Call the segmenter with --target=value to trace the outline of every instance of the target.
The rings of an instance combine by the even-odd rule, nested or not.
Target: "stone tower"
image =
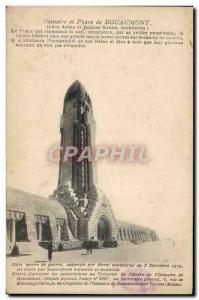
[[[93,115],[92,104],[90,98],[82,85],[79,81],[75,81],[70,87],[67,92],[64,101],[63,113],[61,119],[60,129],[61,133],[61,145],[64,153],[67,146],[76,146],[80,152],[87,146],[93,147],[95,140],[96,124]],[[65,161],[63,155],[60,161],[60,169],[59,174],[58,189],[63,189],[61,188],[70,183],[77,196],[81,198],[87,196],[89,200],[94,200],[96,197],[96,191],[95,187],[96,181],[96,172],[95,165],[87,159],[85,159],[80,162],[76,161],[79,155],[79,152],[76,156]]]
[[[92,150],[95,144],[96,125],[93,114],[93,110],[91,100],[84,87],[79,81],[75,81],[68,89],[64,99],[63,113],[61,117],[60,127],[62,154],[65,153],[66,147],[74,146],[78,148],[78,152],[76,156],[70,157],[65,161],[64,155],[61,155],[59,169],[58,187],[54,195],[66,210],[68,217],[68,225],[72,233],[74,238],[84,240],[93,236],[102,240],[109,239],[116,236],[116,223],[109,203],[104,194],[96,187],[96,178],[97,178],[95,162],[91,162],[86,158],[79,162],[77,160],[83,149],[88,145]]]

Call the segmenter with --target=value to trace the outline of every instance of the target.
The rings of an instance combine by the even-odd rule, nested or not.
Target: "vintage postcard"
[[[93,7],[7,6],[7,202],[6,209],[7,241],[7,294],[192,294],[193,290],[193,144],[193,7]]]

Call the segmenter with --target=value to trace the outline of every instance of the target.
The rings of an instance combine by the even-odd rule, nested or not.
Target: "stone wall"
[[[57,218],[61,218],[65,220],[67,225],[67,215],[64,209],[57,201],[42,197],[34,195],[11,188],[7,188],[7,210],[14,212],[23,212],[25,215],[26,226],[27,228],[28,241],[36,241],[37,239],[36,228],[35,224],[36,220],[35,221],[35,216],[44,216],[49,218],[50,224],[53,239],[56,240],[58,235],[58,232],[56,220]]]
[[[158,240],[158,237],[155,231],[148,228],[143,227],[120,221],[116,221],[110,204],[105,195],[97,188],[97,200],[92,208],[90,217],[79,218],[66,204],[64,207],[55,199],[54,200],[41,197],[13,189],[7,189],[7,211],[20,212],[25,214],[25,220],[27,228],[28,240],[32,242],[37,241],[37,236],[35,222],[35,216],[44,216],[49,218],[53,241],[59,244],[60,230],[58,232],[57,219],[61,219],[65,220],[67,235],[70,241],[65,245],[72,243],[75,239],[80,241],[89,239],[93,236],[96,240],[98,236],[98,224],[101,217],[104,216],[109,222],[111,229],[110,238],[114,238],[118,240],[121,245],[127,242],[136,244],[144,242],[149,242]],[[76,244],[71,244],[70,248],[74,248]],[[8,218],[10,218],[12,214],[8,214]]]
[[[108,200],[104,194],[100,191],[98,189],[98,199],[96,203],[89,221],[88,226],[88,237],[90,238],[92,237],[97,238],[98,224],[99,220],[101,216],[105,216],[109,221],[111,226],[111,237],[117,238],[117,226],[113,213],[112,209]]]
[[[125,241],[130,242],[135,244],[139,244],[140,243],[154,241],[158,240],[158,237],[155,231],[151,230],[151,229],[140,226],[120,221],[117,221],[118,228],[117,229],[117,237],[118,241]]]

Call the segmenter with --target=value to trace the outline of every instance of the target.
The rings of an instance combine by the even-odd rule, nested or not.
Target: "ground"
[[[181,244],[177,244],[171,240],[163,240],[165,241],[160,241],[144,243],[137,245],[130,244],[125,246],[114,248],[94,249],[92,255],[87,255],[86,250],[83,249],[79,250],[68,251],[58,252],[53,252],[52,263],[68,263],[75,262],[73,263],[106,262],[148,262],[146,263],[155,262],[164,262],[175,263],[180,262],[183,254],[182,251],[183,248]],[[48,260],[47,250],[42,249],[41,252],[30,255],[23,255],[16,257],[7,257],[9,263],[16,262],[26,263],[35,262],[47,262]]]

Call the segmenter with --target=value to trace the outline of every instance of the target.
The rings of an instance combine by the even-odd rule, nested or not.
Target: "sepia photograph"
[[[193,290],[193,75],[193,7],[95,6],[19,6],[7,6],[6,11],[6,34],[7,68],[6,82],[7,92],[6,135],[7,139],[6,230],[6,290],[8,294],[116,294],[120,295],[135,294],[192,294]]]

